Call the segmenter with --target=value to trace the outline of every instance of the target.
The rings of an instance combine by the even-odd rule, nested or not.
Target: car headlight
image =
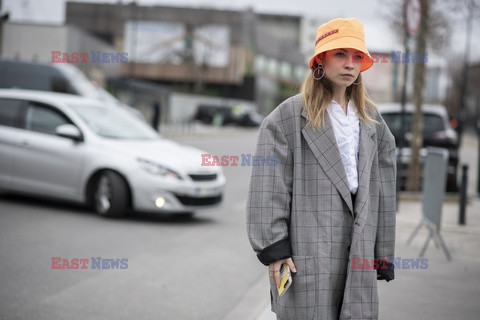
[[[145,159],[136,159],[139,164],[141,168],[150,173],[155,175],[159,175],[167,177],[172,177],[180,180],[182,179],[180,175],[176,172],[163,166]]]

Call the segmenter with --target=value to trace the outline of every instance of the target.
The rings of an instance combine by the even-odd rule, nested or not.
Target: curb
[[[258,128],[254,128],[231,126],[220,127],[195,124],[190,127],[180,128],[165,128],[159,132],[164,137],[168,139],[178,139],[185,138],[190,139],[194,138],[211,137],[217,137],[222,138],[229,135],[234,135],[246,133],[251,133],[258,134]]]
[[[260,320],[259,316],[264,312],[265,306],[269,306],[270,302],[268,293],[269,291],[268,283],[268,279],[262,271],[262,275],[256,279],[251,287],[244,295],[241,299],[227,315],[222,320]]]
[[[421,192],[416,192],[400,191],[399,196],[400,200],[405,201],[422,201],[423,193]],[[460,199],[460,193],[445,193],[444,203],[459,203]],[[467,203],[470,203],[472,199],[474,199],[478,197],[475,195],[467,195]]]
[[[262,313],[256,320],[275,320],[277,319],[275,313],[272,312],[270,306],[270,304],[269,303]]]

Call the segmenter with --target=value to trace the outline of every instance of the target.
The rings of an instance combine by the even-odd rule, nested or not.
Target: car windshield
[[[76,112],[93,131],[100,136],[113,139],[154,139],[160,137],[157,133],[145,123],[138,119],[130,113],[115,106],[99,106],[83,104],[74,104],[72,109]]]
[[[442,118],[438,115],[429,113],[424,113],[423,116],[424,121],[424,125],[423,134],[425,138],[429,138],[433,137],[436,132],[445,130],[444,125]],[[393,135],[398,138],[400,136],[401,126],[401,113],[382,113],[382,116]],[[410,132],[411,130],[412,113],[406,113],[404,118],[405,120],[405,132]]]

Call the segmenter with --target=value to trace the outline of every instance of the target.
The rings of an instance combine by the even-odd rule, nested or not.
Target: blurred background
[[[256,259],[246,237],[245,208],[251,165],[205,167],[200,154],[239,156],[253,154],[260,123],[281,101],[299,92],[314,47],[317,27],[335,17],[357,17],[364,24],[367,46],[376,63],[362,75],[370,96],[378,105],[399,146],[398,249],[401,258],[416,258],[428,233],[424,229],[409,247],[404,243],[422,217],[422,181],[408,185],[408,174],[421,178],[428,146],[448,149],[444,193],[437,195],[444,207],[438,225],[453,258],[449,262],[438,245],[427,250],[428,270],[398,270],[395,282],[379,283],[381,319],[473,319],[480,310],[476,298],[480,292],[480,200],[480,142],[480,44],[475,36],[480,30],[480,0],[454,1],[324,1],[302,0],[293,1],[143,0],[134,1],[0,0],[0,289],[0,318],[5,319],[124,319],[270,319],[267,271]],[[51,257],[128,259],[128,269],[53,270]],[[415,106],[422,106],[424,128],[420,133],[412,132]],[[420,164],[417,172],[406,174],[411,162]],[[420,147],[412,144],[414,134],[422,134]],[[404,60],[407,50],[418,58]],[[87,52],[88,58],[75,60]]]

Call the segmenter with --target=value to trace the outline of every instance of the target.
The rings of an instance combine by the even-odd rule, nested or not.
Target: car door
[[[56,128],[61,124],[74,124],[65,114],[53,106],[32,102],[28,102],[22,115],[22,124],[24,131],[19,142],[19,148],[14,157],[14,171],[13,184],[14,188],[22,191],[75,200],[80,199],[81,189],[81,178],[85,159],[85,143],[55,135]]]
[[[13,159],[14,154],[19,142],[19,137],[22,131],[19,127],[20,119],[20,114],[24,101],[15,99],[0,98],[0,188],[7,189],[11,189],[12,185]]]

